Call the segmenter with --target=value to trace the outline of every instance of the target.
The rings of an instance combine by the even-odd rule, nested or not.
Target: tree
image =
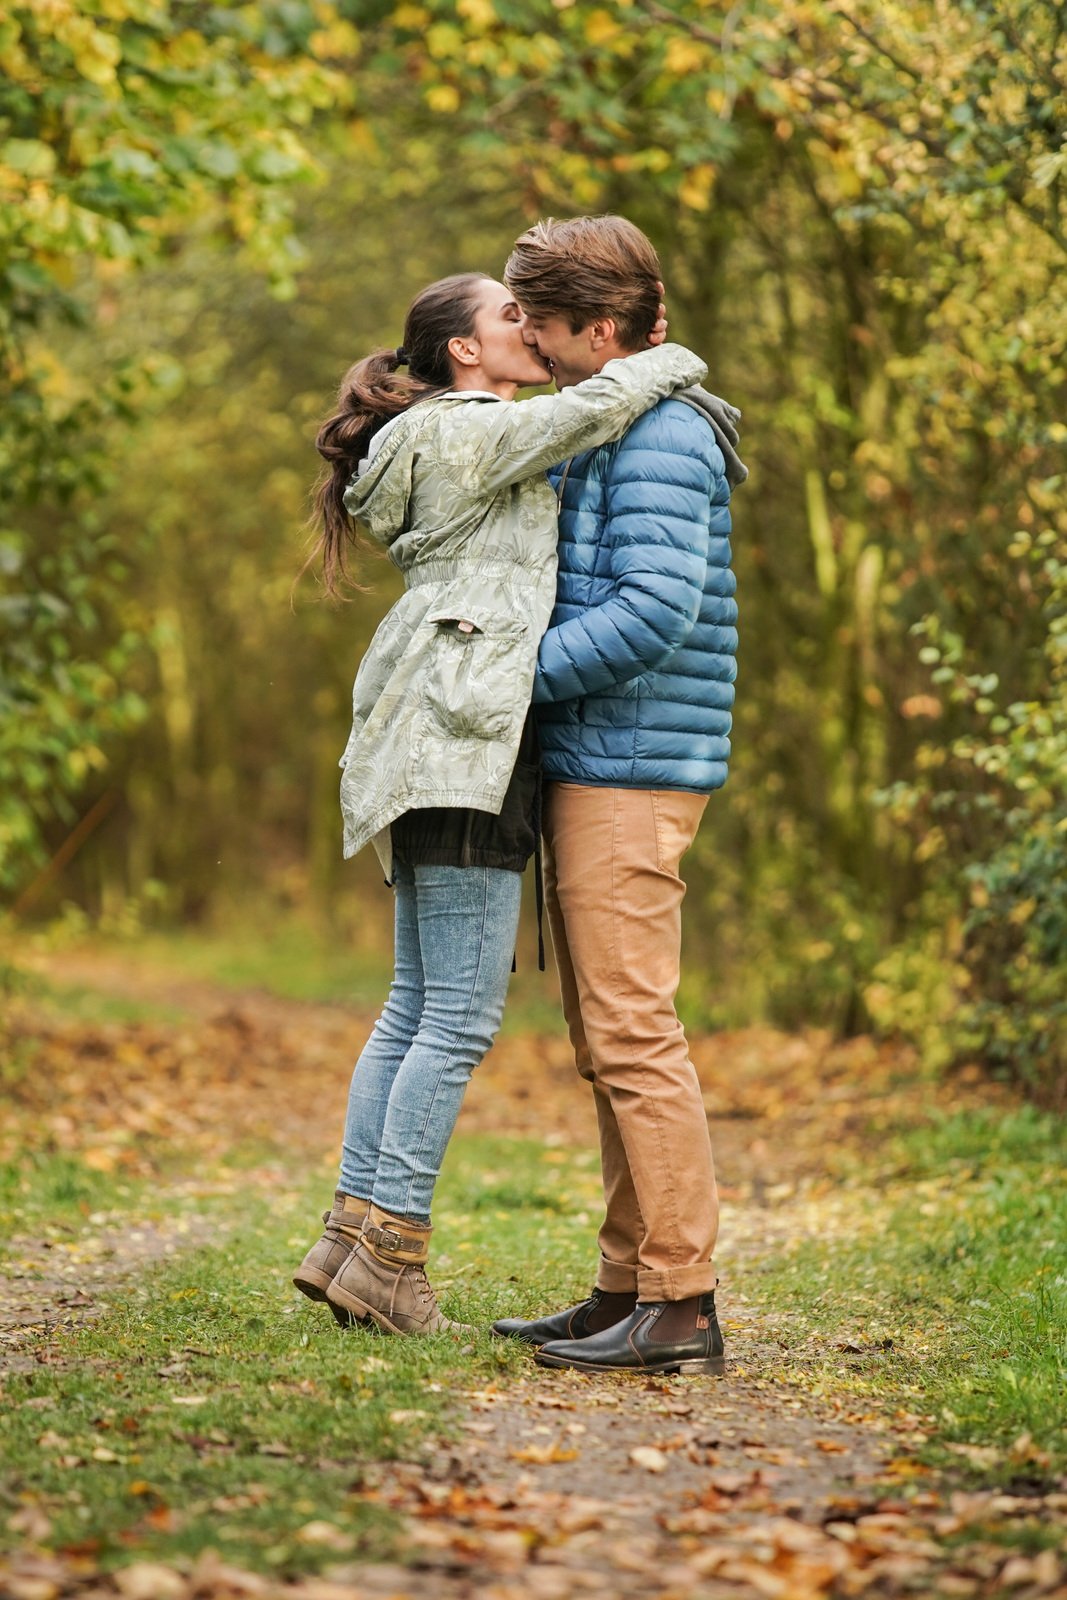
[[[0,445],[0,617],[4,624],[0,684],[0,884],[14,889],[43,854],[42,827],[55,815],[74,821],[77,796],[105,770],[105,745],[143,716],[143,702],[125,686],[129,664],[139,647],[137,614],[123,614],[123,554],[94,514],[93,503],[109,473],[100,445],[106,423],[131,421],[174,374],[147,331],[135,358],[119,368],[76,374],[64,357],[73,330],[113,316],[124,283],[148,262],[179,252],[188,238],[210,233],[230,240],[287,294],[300,256],[289,226],[288,189],[315,169],[301,136],[318,108],[347,103],[350,82],[334,59],[356,53],[359,35],[327,6],[276,3],[257,8],[199,10],[174,0],[117,0],[77,7],[63,0],[29,0],[8,10],[0,22],[0,390],[4,422]]]

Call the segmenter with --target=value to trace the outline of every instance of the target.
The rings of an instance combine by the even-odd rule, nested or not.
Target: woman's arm
[[[707,371],[705,364],[682,346],[667,344],[610,361],[598,374],[560,392],[515,403],[484,404],[464,408],[462,422],[465,462],[476,476],[479,489],[489,493],[537,474],[581,451],[621,437],[639,416],[676,390],[700,381]]]

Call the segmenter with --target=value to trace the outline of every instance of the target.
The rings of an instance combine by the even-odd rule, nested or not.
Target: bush
[[[923,776],[882,796],[917,838],[939,832],[954,876],[937,885],[920,910],[921,927],[941,926],[941,939],[915,939],[879,965],[866,999],[879,1024],[907,1030],[936,1062],[976,1055],[1044,1101],[1062,1103],[1067,1095],[1067,568],[1052,533],[1035,540],[1019,534],[1011,553],[1023,559],[1047,624],[1034,678],[1035,696],[999,707],[994,698],[1000,684],[994,675],[964,672],[964,642],[930,618],[920,627],[927,640],[920,653],[952,703],[969,708],[974,729],[951,742],[945,763],[922,761]]]

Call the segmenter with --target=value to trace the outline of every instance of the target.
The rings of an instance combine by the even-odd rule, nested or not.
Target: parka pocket
[[[497,739],[507,737],[526,706],[525,674],[528,670],[528,628],[521,618],[505,616],[477,604],[464,609],[461,601],[429,612],[424,621],[435,630],[428,662],[425,700],[441,727],[450,737],[468,739]]]

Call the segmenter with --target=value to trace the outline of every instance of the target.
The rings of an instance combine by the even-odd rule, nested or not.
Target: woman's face
[[[551,375],[536,346],[525,342],[525,319],[516,301],[503,284],[487,280],[482,286],[478,307],[475,316],[475,336],[480,347],[480,365],[486,379],[492,382],[514,383],[519,386],[535,386],[547,383]]]

